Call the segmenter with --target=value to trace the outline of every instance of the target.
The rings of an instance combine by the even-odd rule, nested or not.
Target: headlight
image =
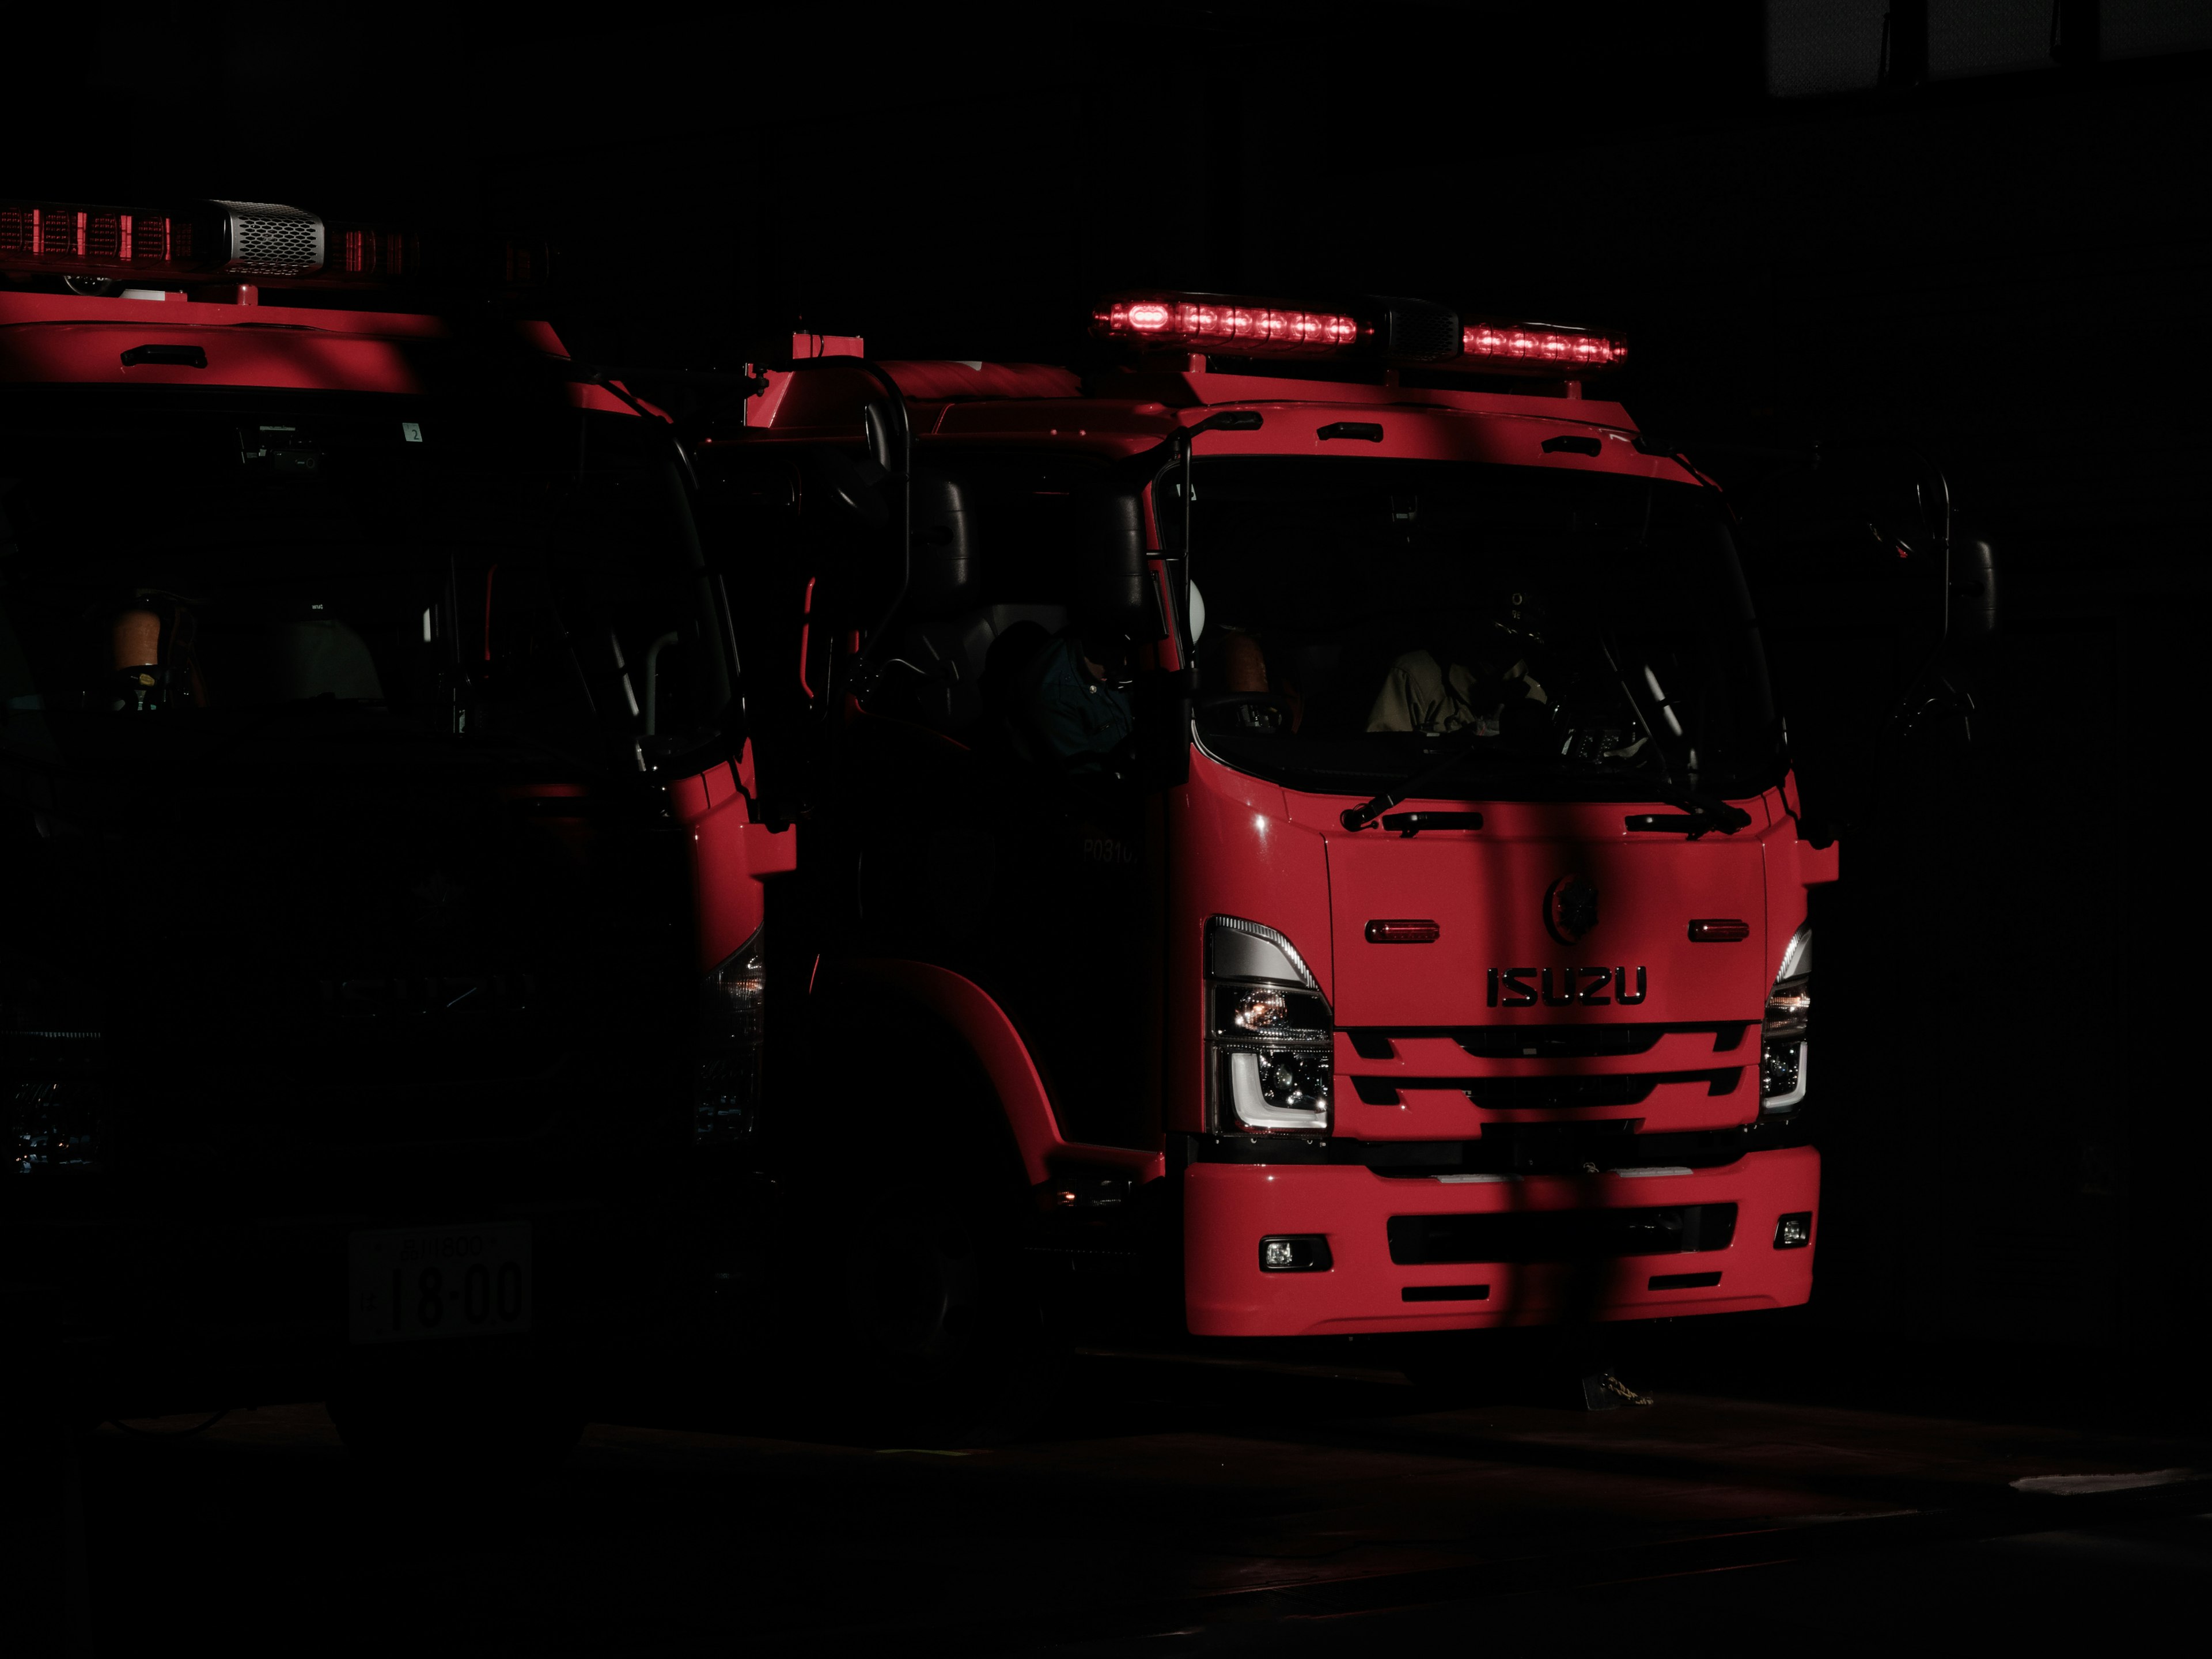
[[[1762,1030],[1761,1094],[1764,1112],[1786,1112],[1796,1107],[1805,1097],[1808,1078],[1811,955],[1810,923],[1802,925],[1792,936],[1767,999]]]
[[[1287,939],[1273,929],[1237,918],[1215,917],[1207,924],[1207,965],[1209,1100],[1211,1125],[1217,1133],[1326,1135],[1331,1127],[1332,1014],[1305,963]]]
[[[0,1032],[0,1097],[5,1099],[7,1146],[12,1169],[21,1177],[60,1169],[97,1170],[102,1158],[100,1130],[101,1037],[95,1031],[40,1030]]]
[[[761,932],[757,933],[709,975],[702,983],[694,1097],[694,1138],[699,1144],[729,1144],[747,1138],[755,1128],[761,1088],[766,967]]]

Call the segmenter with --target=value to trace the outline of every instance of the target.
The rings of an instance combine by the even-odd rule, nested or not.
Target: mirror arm
[[[1188,635],[1189,607],[1188,593],[1193,577],[1193,506],[1194,500],[1193,462],[1195,437],[1200,433],[1215,430],[1255,430],[1264,426],[1264,416],[1257,410],[1224,410],[1186,427],[1179,427],[1169,440],[1171,453],[1170,465],[1180,470],[1183,535],[1180,552],[1182,600],[1177,626]],[[1185,637],[1178,641],[1179,650],[1188,661],[1195,642]]]
[[[886,370],[874,360],[856,356],[827,356],[783,360],[758,366],[764,368],[791,372],[830,368],[858,370],[873,379],[883,390],[883,398],[863,404],[863,429],[872,455],[880,444],[886,468],[898,489],[897,524],[900,567],[897,587],[879,621],[867,633],[853,671],[854,694],[864,697],[874,681],[878,657],[892,621],[904,603],[912,574],[912,495],[913,436],[903,393]]]

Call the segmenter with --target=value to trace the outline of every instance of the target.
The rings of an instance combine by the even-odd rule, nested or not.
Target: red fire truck
[[[807,1070],[770,1094],[768,1135],[801,1207],[815,1295],[844,1338],[902,1376],[901,1395],[981,1389],[1055,1308],[1112,1304],[1100,1286],[1163,1293],[1189,1334],[1208,1338],[1390,1337],[1419,1361],[1480,1351],[1464,1333],[1788,1308],[1810,1297],[1820,1196],[1812,1116],[1810,895],[1838,875],[1832,836],[1807,824],[1728,507],[1710,480],[1595,391],[1626,357],[1621,339],[1586,329],[1481,321],[1414,300],[1312,303],[1151,291],[1100,306],[1091,373],[1028,362],[869,361],[859,339],[802,335],[733,424],[700,446],[704,483],[766,548],[754,695],[771,789],[808,816],[808,845],[790,915],[769,917],[780,984],[804,976]]]
[[[0,1059],[9,1172],[0,1191],[0,1283],[10,1324],[72,1414],[156,1412],[328,1395],[349,1438],[388,1447],[438,1421],[450,1443],[497,1434],[546,1365],[667,1314],[663,1189],[697,1143],[743,1139],[757,1093],[760,878],[790,865],[793,837],[757,823],[730,617],[696,533],[685,457],[662,416],[611,376],[572,363],[550,327],[459,291],[526,278],[540,252],[506,245],[474,252],[414,233],[252,202],[125,207],[9,199],[0,206],[0,803],[8,902],[0,937]]]

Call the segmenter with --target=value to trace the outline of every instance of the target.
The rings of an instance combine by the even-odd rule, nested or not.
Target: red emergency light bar
[[[1117,297],[1101,305],[1094,313],[1093,331],[1097,336],[1153,348],[1252,356],[1323,356],[1342,352],[1358,345],[1372,327],[1346,313],[1292,307],[1276,301],[1232,296],[1159,294]]]
[[[1360,357],[1444,369],[1551,374],[1586,373],[1615,367],[1626,356],[1626,343],[1619,337],[1560,325],[1489,322],[1466,323],[1445,307],[1419,301],[1375,298],[1371,312],[1296,306],[1281,301],[1237,296],[1153,291],[1117,295],[1095,308],[1091,332],[1100,337],[1148,349],[1248,356]]]
[[[1502,368],[1528,365],[1586,369],[1610,368],[1626,357],[1626,343],[1620,337],[1570,329],[1537,325],[1480,323],[1462,327],[1462,358],[1485,360],[1481,366]]]
[[[88,282],[183,283],[248,277],[261,285],[374,286],[448,273],[507,287],[543,282],[547,261],[542,246],[495,238],[485,258],[463,262],[476,268],[441,272],[416,232],[400,228],[329,223],[315,213],[274,204],[217,201],[161,207],[123,207],[0,199],[0,272],[18,276],[51,276]]]

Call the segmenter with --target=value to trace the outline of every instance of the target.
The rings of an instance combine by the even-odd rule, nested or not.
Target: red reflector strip
[[[1371,920],[1365,924],[1364,937],[1368,943],[1418,945],[1436,943],[1440,936],[1440,925],[1433,920]]]
[[[1504,325],[1477,324],[1462,328],[1462,352],[1465,356],[1533,363],[1557,364],[1565,368],[1597,368],[1616,365],[1626,356],[1626,341],[1614,337],[1567,331]]]
[[[1688,938],[1691,942],[1741,942],[1749,938],[1750,929],[1748,922],[1735,919],[1694,919],[1688,923]]]
[[[1343,313],[1290,307],[1271,301],[1212,295],[1156,295],[1124,297],[1107,301],[1093,315],[1093,332],[1100,337],[1148,346],[1248,355],[1326,355],[1357,347],[1365,331],[1358,319]]]

